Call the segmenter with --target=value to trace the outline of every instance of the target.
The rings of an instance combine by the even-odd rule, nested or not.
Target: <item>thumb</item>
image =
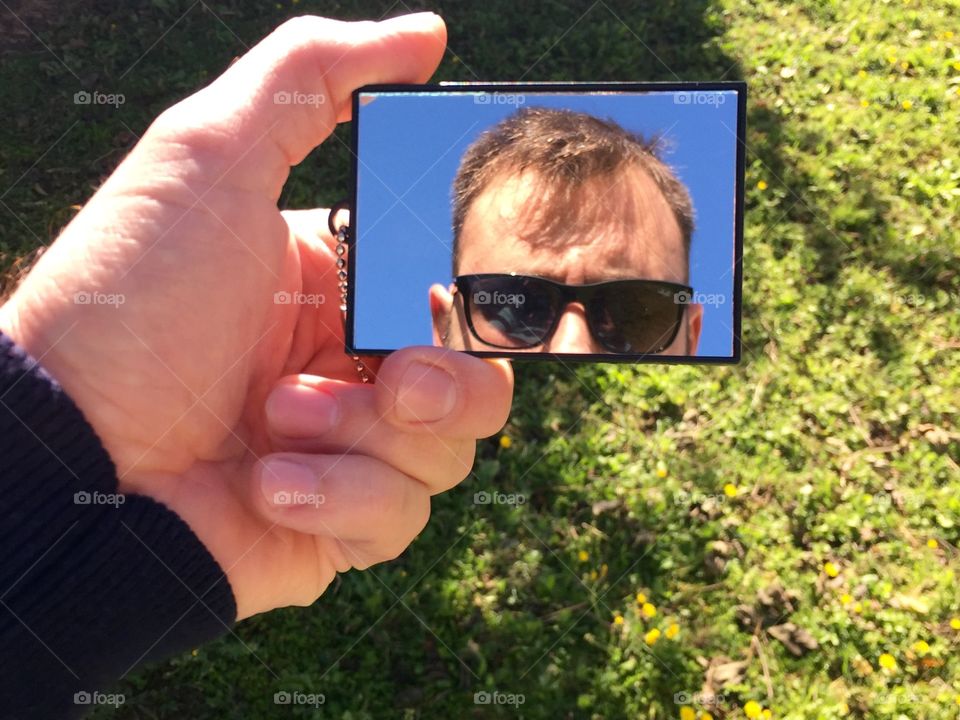
[[[219,185],[232,185],[246,190],[267,191],[272,198],[278,198],[291,166],[298,163],[330,134],[338,121],[349,119],[351,91],[366,84],[426,82],[440,62],[446,43],[446,30],[442,18],[428,11],[381,21],[344,22],[312,16],[297,17],[283,24],[237,61],[212,84],[165,111],[151,127],[145,138],[167,147],[187,146],[203,151],[205,164]]]

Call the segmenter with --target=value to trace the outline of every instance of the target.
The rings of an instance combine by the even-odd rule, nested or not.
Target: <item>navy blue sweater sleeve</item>
[[[183,651],[226,632],[236,618],[234,595],[219,565],[180,517],[160,503],[144,496],[118,494],[116,469],[91,426],[53,378],[9,338],[0,334],[0,719],[80,718],[92,703],[110,699],[110,685],[142,663]]]

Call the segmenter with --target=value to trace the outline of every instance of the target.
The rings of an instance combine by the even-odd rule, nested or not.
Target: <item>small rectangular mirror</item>
[[[740,356],[745,84],[740,82],[690,83],[598,83],[390,85],[361,87],[353,96],[353,185],[346,339],[348,351],[369,355],[384,354],[408,345],[437,345],[485,356],[593,361],[736,363]]]

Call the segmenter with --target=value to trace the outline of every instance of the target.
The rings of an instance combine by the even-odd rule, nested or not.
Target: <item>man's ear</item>
[[[433,346],[444,347],[443,337],[449,334],[455,298],[452,292],[455,286],[451,284],[449,289],[438,283],[434,283],[429,290],[429,303],[433,329]]]
[[[686,314],[687,338],[687,353],[692,356],[696,355],[702,330],[703,308],[702,304],[696,303],[688,306]]]

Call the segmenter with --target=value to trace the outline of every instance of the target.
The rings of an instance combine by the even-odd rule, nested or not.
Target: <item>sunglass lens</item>
[[[611,353],[654,354],[664,351],[673,341],[679,329],[683,307],[676,299],[672,286],[643,281],[611,282],[598,290],[591,301],[589,311],[592,329],[595,336]]]
[[[514,276],[474,278],[470,284],[470,295],[469,300],[473,330],[483,342],[502,348],[528,348],[541,344],[553,325],[560,299],[559,292],[550,285],[532,278]]]

